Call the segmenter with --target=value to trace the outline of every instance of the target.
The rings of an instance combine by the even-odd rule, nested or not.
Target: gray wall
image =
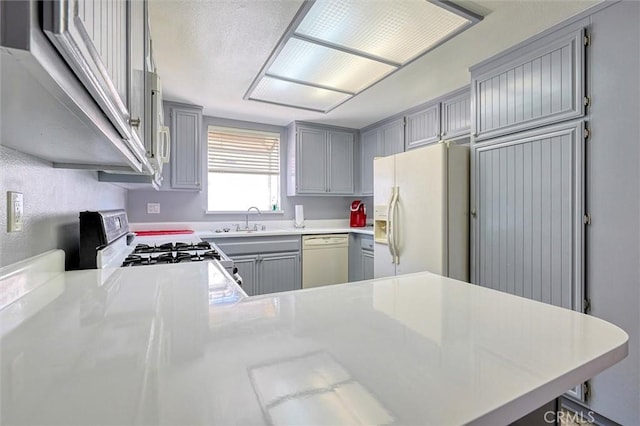
[[[587,293],[592,301],[592,315],[609,321],[623,328],[629,335],[629,357],[592,379],[591,408],[623,425],[640,425],[640,197],[640,28],[640,2],[624,1],[592,15],[591,24],[592,43],[587,51],[589,63],[588,92],[594,102],[589,109],[592,137],[587,143],[587,209],[592,217],[592,225],[587,227],[586,279]]]
[[[183,221],[191,222],[204,221],[239,221],[244,220],[244,215],[206,214],[207,204],[207,190],[206,165],[203,165],[203,188],[202,192],[176,191],[130,190],[127,200],[129,220],[133,222],[150,222]],[[286,128],[264,124],[217,118],[204,116],[202,133],[203,161],[207,158],[206,153],[207,127],[211,125],[238,127],[249,129],[276,132],[281,133],[281,204],[285,214],[263,214],[259,221],[278,220],[292,220],[294,216],[294,206],[301,203],[304,207],[305,219],[345,219],[349,217],[349,207],[352,200],[362,198],[367,206],[368,211],[372,211],[372,197],[359,197],[355,196],[345,197],[302,196],[286,197],[286,175],[287,141]],[[150,202],[161,204],[161,214],[147,214],[146,205]],[[164,175],[164,185],[171,181],[168,170]]]
[[[83,210],[126,208],[126,190],[107,183],[99,183],[95,172],[52,168],[50,163],[0,145],[0,190],[2,201],[0,208],[0,267],[10,264],[49,250],[58,248],[65,250],[67,269],[77,267],[78,239],[78,213]],[[23,232],[7,233],[6,191],[17,191],[24,194],[24,228]]]

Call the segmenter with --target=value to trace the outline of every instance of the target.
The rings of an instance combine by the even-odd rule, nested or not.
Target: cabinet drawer
[[[374,249],[373,244],[373,237],[369,236],[363,236],[365,235],[361,236],[361,248],[364,250],[370,250],[372,251]]]
[[[262,254],[267,253],[291,251],[300,251],[300,236],[288,236],[286,237],[233,237],[217,239],[206,239],[214,242],[225,254],[229,256],[258,253]]]

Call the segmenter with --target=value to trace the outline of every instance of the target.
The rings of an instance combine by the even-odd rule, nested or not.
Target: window
[[[208,130],[208,211],[245,211],[252,206],[258,207],[262,211],[280,210],[280,134],[276,133],[224,127],[210,126]]]

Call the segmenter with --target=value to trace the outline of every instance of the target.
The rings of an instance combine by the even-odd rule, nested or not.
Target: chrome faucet
[[[248,208],[246,215],[245,230],[249,230],[249,213],[247,213],[253,209],[254,209],[259,213],[257,214],[261,214],[261,211],[256,207],[253,206]]]

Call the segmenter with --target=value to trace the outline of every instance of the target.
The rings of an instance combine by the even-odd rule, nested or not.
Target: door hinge
[[[403,117],[403,126],[407,127],[406,126],[406,122],[407,123],[406,117]]]
[[[585,34],[583,38],[583,42],[584,46],[590,46],[591,38],[589,34]]]
[[[590,128],[584,128],[583,135],[584,133],[584,139],[587,139],[591,137],[592,132]]]
[[[587,299],[584,299],[584,306],[583,313],[587,314],[591,312],[591,301],[589,298],[585,298]]]
[[[590,106],[591,102],[591,100],[589,96],[585,96],[583,99],[583,105],[586,107]]]
[[[583,217],[583,223],[586,225],[591,225],[591,217],[589,213],[585,213]]]
[[[591,386],[589,381],[587,381],[582,384],[583,389],[583,395],[585,402],[588,401],[591,395]]]

